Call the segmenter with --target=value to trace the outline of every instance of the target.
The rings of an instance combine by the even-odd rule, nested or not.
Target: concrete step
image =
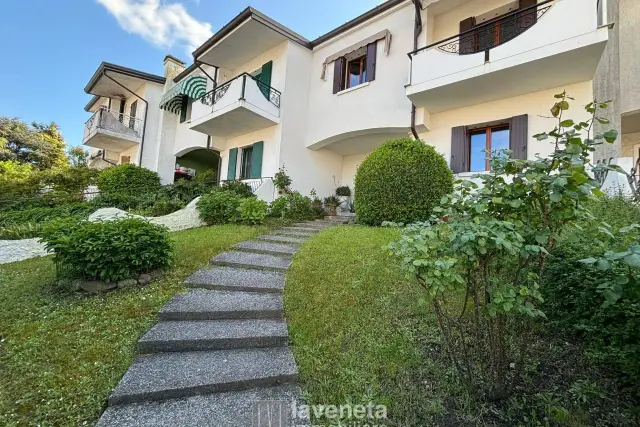
[[[315,227],[292,226],[291,226],[287,226],[285,227],[281,227],[281,230],[293,231],[297,232],[313,234],[320,232],[322,229]]]
[[[277,243],[261,241],[245,241],[235,244],[233,247],[234,250],[275,255],[282,255],[291,256],[299,249],[298,245]]]
[[[257,387],[270,386],[296,381],[298,374],[291,350],[286,347],[231,350],[168,353],[139,356],[133,363],[109,398],[109,406],[141,402],[180,398],[203,394],[244,390]]]
[[[272,231],[273,234],[303,238],[307,237],[307,238],[312,236],[317,232],[309,232],[293,230],[288,230],[284,228],[280,228]]]
[[[260,235],[256,236],[256,239],[274,242],[290,243],[297,244],[301,244],[305,242],[308,236],[302,237],[286,236],[274,234],[269,234],[267,235]]]
[[[322,229],[328,228],[334,225],[333,223],[328,223],[316,221],[307,221],[309,222],[304,222],[292,224],[293,227],[312,228],[319,230],[324,230]]]
[[[214,350],[286,346],[288,341],[287,326],[285,320],[261,320],[230,320],[196,321],[172,321],[160,322],[142,337],[138,343],[139,353],[145,353]]]
[[[281,319],[283,315],[283,301],[281,295],[272,293],[239,292],[216,290],[194,289],[185,294],[177,295],[170,300],[158,313],[158,318],[163,321],[176,320],[180,321],[197,320],[240,319]]]
[[[253,269],[281,272],[285,272],[291,264],[291,258],[287,257],[264,254],[251,253],[236,251],[229,251],[220,254],[212,258],[210,262],[214,265]]]
[[[302,404],[301,393],[297,386],[287,384],[275,387],[257,388],[241,391],[210,394],[177,399],[172,399],[159,402],[150,402],[108,407],[100,419],[96,427],[244,427],[289,427],[309,425],[307,419],[294,418],[292,412],[293,402],[296,401]]]
[[[250,292],[268,292],[277,293],[282,292],[284,285],[284,276],[282,273],[220,266],[202,269],[196,272],[185,281],[185,285],[189,287]]]

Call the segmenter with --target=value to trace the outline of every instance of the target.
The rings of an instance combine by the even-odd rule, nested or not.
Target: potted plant
[[[335,195],[338,196],[340,209],[342,213],[343,212],[348,210],[348,204],[351,194],[351,190],[348,186],[344,185],[346,186],[341,186],[337,187],[335,191]]]
[[[284,193],[289,193],[291,192],[289,188],[292,182],[291,178],[287,174],[285,169],[283,165],[283,167],[279,168],[278,172],[274,175],[273,180],[274,185],[278,189],[278,193],[281,195]]]
[[[330,216],[336,216],[336,208],[340,205],[340,201],[337,196],[331,195],[333,196],[325,197],[324,200],[324,204],[327,211],[327,215]]]
[[[315,189],[312,189],[310,192],[310,196],[312,200],[312,206],[315,208],[322,208],[322,199],[321,201],[319,197],[318,199]]]

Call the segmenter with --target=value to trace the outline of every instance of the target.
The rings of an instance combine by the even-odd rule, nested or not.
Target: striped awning
[[[183,106],[183,100],[185,96],[187,96],[192,99],[197,99],[206,94],[206,78],[202,76],[190,76],[187,77],[164,94],[160,103],[160,108],[173,113],[179,114]]]

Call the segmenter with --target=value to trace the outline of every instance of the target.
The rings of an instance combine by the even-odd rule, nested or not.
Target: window
[[[469,133],[470,172],[478,172],[490,170],[488,159],[490,152],[505,149],[509,149],[509,125],[504,126],[490,127],[480,129],[473,129]]]
[[[123,164],[127,164],[131,163],[131,156],[121,156],[121,160],[120,163]]]
[[[242,149],[241,158],[241,162],[240,179],[249,179],[251,176],[250,171],[251,173],[251,165],[253,150],[253,146],[249,146],[251,147],[246,147]]]
[[[137,112],[137,100],[136,100],[131,104],[130,109],[129,128],[136,130],[135,127],[135,120]]]
[[[348,62],[346,72],[347,76],[346,83],[346,88],[353,87],[366,82],[366,55],[361,57],[354,59]]]

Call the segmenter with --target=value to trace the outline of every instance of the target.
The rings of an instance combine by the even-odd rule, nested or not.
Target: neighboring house
[[[307,195],[313,187],[321,197],[333,193],[336,183],[352,186],[357,167],[369,153],[388,139],[412,135],[434,146],[446,158],[455,174],[464,174],[487,170],[485,149],[511,148],[517,158],[532,158],[537,154],[545,156],[554,150],[551,144],[533,142],[532,135],[554,127],[554,121],[547,118],[554,94],[565,90],[576,99],[570,115],[577,121],[588,117],[577,105],[589,103],[594,97],[593,80],[609,37],[605,0],[390,0],[311,42],[252,8],[247,8],[195,51],[191,67],[172,57],[165,58],[165,79],[162,98],[148,105],[157,114],[155,122],[146,124],[158,137],[146,141],[141,165],[158,171],[164,183],[172,182],[176,165],[194,169],[214,168],[221,179],[257,180],[259,196],[268,200],[275,196],[269,180],[283,164],[292,178],[294,188]]]

